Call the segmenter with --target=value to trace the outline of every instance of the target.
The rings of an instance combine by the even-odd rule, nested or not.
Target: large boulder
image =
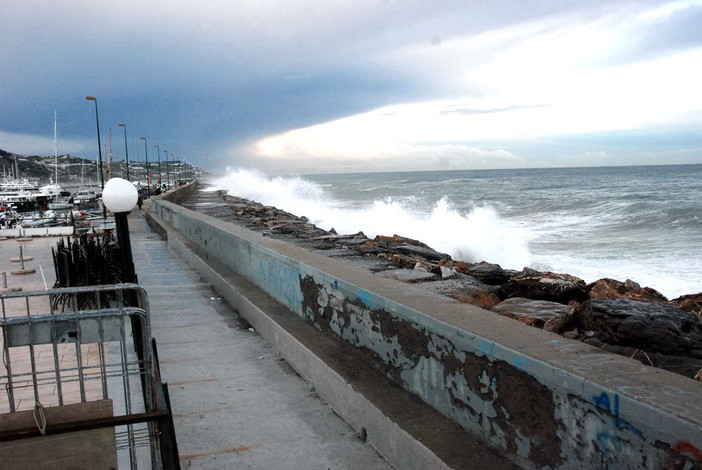
[[[475,263],[468,263],[463,261],[445,260],[440,260],[437,265],[447,267],[461,273],[466,274],[479,279],[486,284],[495,285],[499,285],[507,281],[514,272],[505,270],[500,265],[485,262]]]
[[[513,297],[522,297],[534,300],[544,300],[566,304],[572,301],[582,301],[587,300],[588,296],[586,283],[582,279],[566,274],[542,272],[527,268],[512,276],[509,280],[501,285],[499,294],[502,299],[507,299]]]
[[[387,248],[389,251],[412,255],[417,255],[429,260],[439,261],[440,260],[451,260],[450,255],[438,252],[420,241],[398,235],[393,235],[392,237],[379,235],[375,237],[374,241],[378,246]]]
[[[395,269],[393,270],[386,270],[376,273],[377,276],[385,278],[393,279],[409,283],[418,283],[427,281],[437,279],[436,275],[430,272],[414,269]]]
[[[418,246],[429,249],[431,249],[428,245],[418,240],[409,238],[395,234],[392,236],[378,235],[373,240],[379,243],[384,243],[389,246],[396,245],[406,244]]]
[[[562,333],[572,318],[573,308],[569,306],[560,303],[540,300],[533,300],[517,297],[507,299],[492,307],[492,310],[500,314],[517,320],[534,327],[541,328],[557,333]]]
[[[637,283],[628,279],[624,282],[608,278],[603,278],[587,285],[588,292],[590,298],[604,299],[605,298],[627,298],[657,302],[667,302],[667,298],[657,291],[649,287],[642,287]]]
[[[463,272],[482,280],[484,283],[494,285],[500,285],[509,280],[510,276],[509,272],[505,270],[499,265],[485,262],[478,263],[469,265]]]
[[[393,248],[403,253],[407,253],[413,255],[418,255],[423,257],[428,260],[448,260],[451,258],[450,255],[436,251],[430,248],[425,248],[420,246],[409,244],[395,245]]]
[[[637,348],[653,352],[702,358],[702,319],[677,307],[667,304],[629,299],[593,299],[582,305],[580,315],[586,329],[594,331],[599,340],[609,344]]]
[[[478,279],[461,273],[454,273],[454,274],[441,280],[422,284],[427,290],[451,297],[461,302],[471,304],[482,308],[489,309],[501,301],[495,292],[499,289],[495,286],[490,286],[482,282]],[[449,268],[441,267],[444,270]]]

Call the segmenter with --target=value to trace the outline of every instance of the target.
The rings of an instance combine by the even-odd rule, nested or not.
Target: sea
[[[397,234],[419,240],[457,260],[496,263],[507,269],[520,270],[525,267],[574,275],[588,282],[607,277],[623,281],[628,279],[657,290],[670,299],[683,295],[702,292],[702,165],[649,166],[363,173],[273,177],[251,169],[229,169],[225,175],[214,179],[212,189],[226,189],[231,194],[274,206],[300,216],[327,230],[334,228],[340,234],[363,232],[368,236]]]

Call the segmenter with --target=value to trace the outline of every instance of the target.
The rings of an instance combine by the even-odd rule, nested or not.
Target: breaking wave
[[[446,196],[440,199],[428,210],[418,208],[411,198],[386,198],[375,200],[360,207],[352,201],[336,200],[320,185],[300,177],[270,177],[261,172],[247,169],[234,169],[224,176],[213,180],[210,190],[226,190],[230,195],[249,199],[287,211],[299,216],[306,216],[312,223],[326,230],[334,229],[341,234],[351,234],[363,231],[368,237],[397,234],[422,241],[438,251],[450,254],[453,258],[470,262],[486,261],[499,264],[505,268],[520,269],[531,264],[532,256],[527,245],[531,234],[525,225],[501,218],[495,208],[487,204],[475,205],[468,210],[457,210]]]

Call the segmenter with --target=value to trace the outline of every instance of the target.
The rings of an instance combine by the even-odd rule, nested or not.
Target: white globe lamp
[[[138,198],[138,192],[132,183],[122,178],[112,178],[105,184],[102,195],[103,204],[108,209],[115,214],[115,226],[117,233],[117,237],[121,252],[122,264],[123,282],[130,283],[136,283],[137,279],[133,262],[128,222],[128,214],[136,205]]]
[[[116,214],[118,213],[129,212],[135,208],[138,198],[138,191],[132,183],[122,178],[112,178],[106,183],[102,193],[103,204],[112,212]]]

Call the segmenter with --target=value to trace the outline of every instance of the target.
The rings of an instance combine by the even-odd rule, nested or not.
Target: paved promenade
[[[191,469],[387,469],[392,468],[319,398],[312,387],[294,372],[255,331],[238,319],[237,314],[176,254],[169,250],[165,241],[150,231],[141,211],[135,210],[129,217],[133,253],[139,282],[149,294],[153,334],[157,341],[163,378],[169,385],[182,468]],[[19,270],[19,263],[10,260],[19,256],[19,246],[23,247],[25,256],[33,258],[25,264],[36,272],[20,275],[7,274],[8,287],[21,287],[25,291],[52,288],[55,278],[51,249],[56,246],[60,237],[35,237],[31,241],[19,242],[12,238],[0,241],[0,272]]]
[[[256,333],[240,322],[235,312],[180,258],[169,250],[165,241],[150,231],[140,211],[136,210],[130,216],[131,237],[136,270],[140,283],[149,293],[153,332],[158,344],[163,379],[169,386],[182,465],[186,468],[215,469],[385,469],[391,467],[321,400],[310,385],[303,380]]]

